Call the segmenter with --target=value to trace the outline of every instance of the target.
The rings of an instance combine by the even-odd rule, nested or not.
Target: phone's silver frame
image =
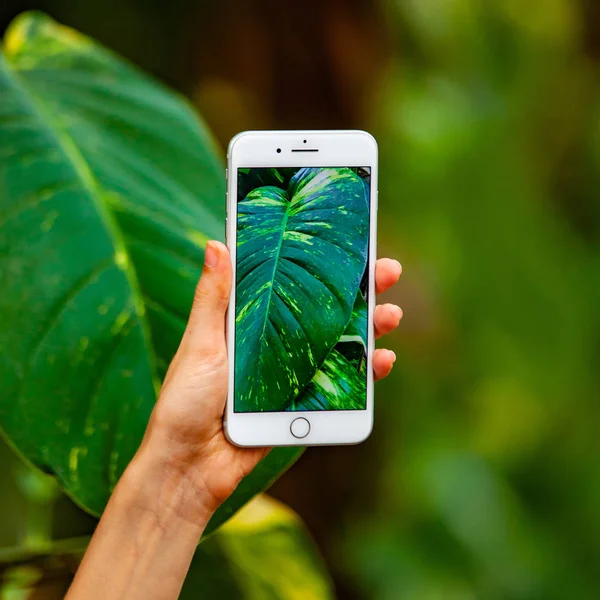
[[[234,413],[235,315],[235,284],[232,289],[227,320],[227,334],[229,366],[229,389],[224,422],[225,434],[233,444],[245,447],[308,445],[355,444],[365,440],[371,432],[373,423],[373,383],[372,360],[374,348],[373,314],[375,306],[375,274],[377,227],[377,214],[378,148],[374,137],[364,131],[347,130],[343,131],[248,131],[239,134],[232,139],[228,147],[227,216],[226,235],[235,277],[236,257],[237,185],[237,168],[252,167],[327,167],[340,166],[369,167],[371,172],[369,256],[368,333],[367,361],[367,401],[365,410],[335,411]],[[301,416],[310,421],[310,432],[304,439],[298,439],[291,433],[291,422]],[[292,152],[297,149],[314,151]]]

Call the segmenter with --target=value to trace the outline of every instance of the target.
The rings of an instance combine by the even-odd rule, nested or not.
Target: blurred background
[[[396,256],[405,266],[401,285],[382,299],[400,304],[406,313],[399,332],[384,342],[399,355],[392,377],[377,386],[375,432],[362,446],[311,449],[274,487],[270,493],[292,506],[306,522],[334,575],[338,596],[344,600],[597,599],[600,595],[600,98],[600,5],[592,0],[311,0],[280,2],[272,0],[185,1],[133,0],[3,0],[0,9],[0,29],[22,10],[36,8],[104,43],[191,98],[223,147],[239,130],[259,128],[358,128],[370,130],[380,142],[380,255]]]

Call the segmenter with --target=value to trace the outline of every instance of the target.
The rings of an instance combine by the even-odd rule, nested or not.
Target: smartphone
[[[248,131],[236,135],[229,144],[227,174],[227,242],[230,250],[234,276],[227,321],[229,385],[224,424],[227,437],[233,444],[244,447],[353,444],[366,440],[373,427],[373,392],[372,357],[374,345],[373,314],[375,303],[374,271],[376,256],[377,177],[377,145],[374,137],[363,131]]]

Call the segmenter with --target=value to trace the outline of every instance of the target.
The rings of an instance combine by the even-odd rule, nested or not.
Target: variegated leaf
[[[310,381],[340,338],[350,320],[357,292],[366,265],[369,221],[364,184],[358,175],[348,168],[305,168],[298,171],[291,179],[287,190],[272,186],[258,187],[238,203],[235,407],[236,411],[275,411],[284,409]]]
[[[340,338],[339,342],[359,342],[366,350],[367,344],[367,327],[368,313],[367,304],[360,290],[357,294],[350,321],[347,326],[343,334]]]
[[[56,476],[69,495],[88,511],[99,516],[117,480],[138,447],[155,400],[156,391],[181,338],[201,268],[206,239],[222,236],[225,198],[223,167],[211,136],[185,100],[86,37],[36,12],[20,16],[8,29],[0,57],[0,290],[0,428],[14,447],[32,464]],[[278,448],[269,453],[218,510],[204,533],[211,533],[257,493],[265,489],[301,454],[298,448]]]
[[[320,369],[300,396],[291,403],[287,410],[298,411],[337,410],[357,410],[364,409],[366,404],[366,383],[365,360],[360,358],[358,364],[345,356],[341,350],[341,346],[354,346],[362,351],[361,344],[352,343],[348,344],[339,344],[331,352]]]

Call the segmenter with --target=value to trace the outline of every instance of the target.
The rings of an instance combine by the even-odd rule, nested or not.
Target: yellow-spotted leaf
[[[198,598],[200,589],[206,597],[233,600],[327,600],[334,598],[333,588],[324,564],[315,545],[298,516],[286,506],[266,496],[258,496],[243,509],[213,536],[199,547],[192,563],[192,567],[180,596],[181,600],[190,600]]]
[[[290,404],[286,410],[290,411],[343,410],[358,410],[366,408],[366,359],[367,337],[367,304],[360,290],[357,294],[352,313],[352,317],[338,343],[328,356],[309,384],[304,389]]]
[[[350,321],[339,340],[341,342],[359,342],[366,350],[367,344],[367,335],[368,313],[367,304],[360,290],[356,297]]]
[[[19,17],[8,30],[0,59],[0,352],[0,424],[11,444],[35,466],[56,475],[68,493],[89,512],[100,515],[114,485],[139,445],[162,378],[182,334],[201,267],[206,239],[222,236],[224,221],[224,170],[214,144],[205,127],[183,99],[89,39],[37,13]],[[265,487],[299,455],[286,449],[272,453],[215,516],[211,528],[226,520],[239,506]]]
[[[235,407],[237,411],[275,411],[285,409],[310,381],[341,336],[350,320],[358,288],[365,269],[368,238],[368,208],[363,180],[349,168],[306,168],[300,170],[290,179],[287,189],[270,185],[256,188],[238,203]]]
[[[339,410],[361,410],[366,408],[366,380],[365,361],[362,357],[363,349],[361,344],[352,343],[348,344],[340,344],[332,350],[315,376],[299,396],[293,400],[287,410],[298,411]],[[344,354],[344,347],[353,347],[360,352],[359,358],[351,358]]]

